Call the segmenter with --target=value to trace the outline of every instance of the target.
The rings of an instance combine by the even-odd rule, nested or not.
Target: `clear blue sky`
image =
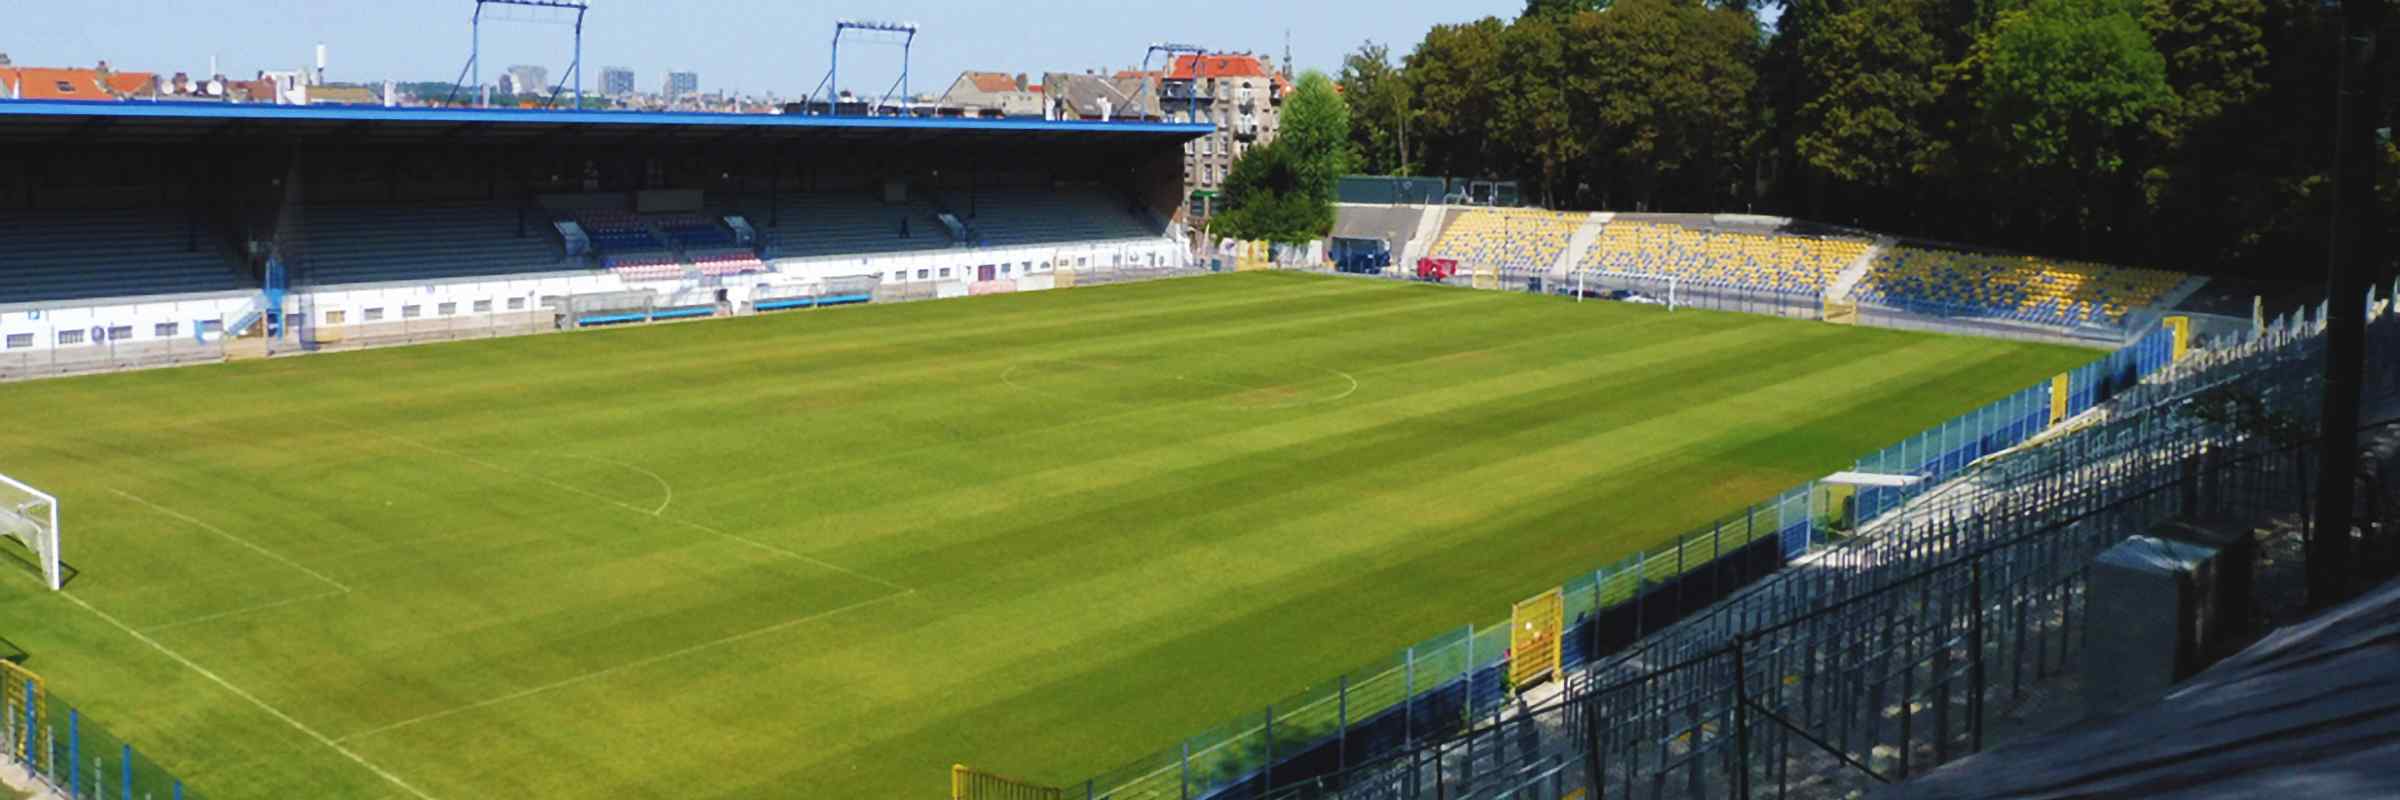
[[[814,88],[826,72],[832,22],[845,17],[910,21],[921,25],[911,84],[916,91],[939,91],[964,68],[1033,73],[1135,66],[1151,41],[1179,41],[1217,49],[1282,54],[1286,28],[1298,66],[1335,71],[1342,56],[1370,38],[1405,54],[1433,24],[1519,13],[1524,0],[1211,0],[1205,3],[1146,0],[1016,0],[1005,2],[898,0],[592,0],[583,53],[587,90],[597,82],[600,66],[631,66],[642,89],[656,91],[669,68],[699,71],[704,88],[798,95]],[[1,47],[18,65],[87,67],[104,58],[122,70],[203,73],[214,54],[226,75],[247,78],[259,70],[308,67],[318,41],[330,46],[329,77],[338,81],[449,80],[457,76],[469,49],[470,0],[87,0],[27,2],[14,9]],[[557,81],[570,58],[569,27],[490,21],[504,10],[492,6],[484,30],[484,77],[488,81],[509,64],[547,65]],[[844,41],[843,82],[848,88],[879,93],[898,76],[899,49]]]

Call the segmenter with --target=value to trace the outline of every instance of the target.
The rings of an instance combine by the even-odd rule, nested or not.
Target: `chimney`
[[[1105,122],[1112,121],[1113,109],[1113,104],[1109,98],[1104,97],[1099,99],[1100,111],[1100,121]]]
[[[111,71],[110,66],[107,60],[103,59],[98,61],[95,71],[105,75]]]
[[[311,85],[324,85],[328,58],[327,46],[320,42],[315,47],[315,80]]]

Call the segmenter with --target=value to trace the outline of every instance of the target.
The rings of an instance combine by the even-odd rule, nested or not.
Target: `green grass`
[[[1431,635],[1505,615],[1509,602],[1718,518],[1930,425],[2095,356],[2087,351],[1716,314],[1286,274],[1245,275],[354,353],[0,386],[0,469],[61,496],[69,560],[81,573],[62,597],[0,574],[0,618],[53,688],[213,797],[409,798],[471,798],[939,797],[952,761],[1059,782],[1115,767]]]

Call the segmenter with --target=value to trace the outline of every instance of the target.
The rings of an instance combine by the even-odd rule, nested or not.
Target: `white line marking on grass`
[[[287,725],[344,756],[412,796],[425,800],[435,800],[432,796],[325,735],[228,681],[215,673],[67,591],[60,591],[60,595],[134,638],[281,721]]]
[[[149,626],[145,631],[152,633],[264,611],[309,601],[343,596],[350,593],[346,590],[319,593],[244,607],[197,617]]]
[[[660,475],[648,469],[628,463],[586,455],[568,455],[570,457],[616,467],[645,475],[657,483],[664,492],[664,498],[656,508],[648,512],[653,516],[661,516],[674,500],[674,491],[672,485]]]
[[[322,582],[346,593],[352,591],[350,587],[318,571],[213,525],[119,489],[111,488],[111,492],[119,496],[232,541],[268,558],[305,573]]]
[[[700,523],[682,519],[665,517],[660,513],[629,504],[623,501],[542,476],[521,471],[471,456],[465,453],[433,445],[400,435],[333,421],[337,424],[429,452],[449,457],[490,470],[534,481],[652,518],[683,526],[755,548],[900,591],[913,592],[914,588],[883,578],[858,571],[752,538],[731,533]]]
[[[569,678],[466,704],[343,736],[337,742],[347,742],[425,723],[599,679],[722,646],[760,637],[864,608],[915,595],[917,591],[910,589],[862,601],[690,646],[677,650],[609,667]]]

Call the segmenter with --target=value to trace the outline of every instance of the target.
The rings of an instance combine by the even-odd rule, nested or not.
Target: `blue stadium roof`
[[[708,140],[744,137],[771,141],[884,139],[953,141],[962,139],[1111,141],[1192,139],[1213,132],[1213,125],[1142,122],[1107,122],[993,119],[720,114],[716,113],[318,106],[167,102],[0,101],[0,141],[71,140],[78,143],[192,142],[232,138],[312,138],[328,134],[363,143],[406,143],[419,141],[512,140],[565,135],[579,139]]]

